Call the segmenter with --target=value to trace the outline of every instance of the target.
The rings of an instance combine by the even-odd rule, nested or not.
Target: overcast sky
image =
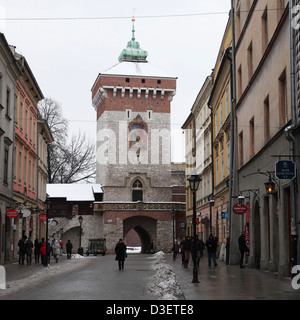
[[[230,0],[153,0],[149,1],[139,0],[116,0],[112,1],[94,0],[9,0],[1,1],[0,14],[1,21],[0,27],[9,44],[16,46],[17,52],[23,54],[26,58],[45,97],[50,97],[61,103],[64,116],[69,121],[70,133],[80,130],[86,133],[91,142],[96,142],[96,113],[91,104],[91,88],[99,72],[103,72],[118,62],[118,56],[130,40],[132,24],[131,17],[135,7],[135,39],[140,42],[141,48],[148,51],[148,61],[170,75],[178,77],[176,94],[172,103],[172,161],[179,162],[184,161],[184,138],[181,127],[189,114],[196,97],[205,79],[213,69],[230,11]]]

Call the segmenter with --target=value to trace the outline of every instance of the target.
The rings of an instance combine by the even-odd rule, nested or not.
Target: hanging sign
[[[39,218],[39,220],[45,222],[47,220],[47,216],[45,215],[40,215]]]
[[[232,207],[234,208],[232,208],[234,213],[239,214],[245,214],[247,210],[247,206],[243,205],[241,205],[237,204]]]
[[[23,218],[28,217],[31,215],[31,211],[27,209],[23,209],[21,210],[22,216]]]
[[[14,210],[7,210],[6,212],[6,216],[9,218],[16,218],[18,215],[18,211]]]

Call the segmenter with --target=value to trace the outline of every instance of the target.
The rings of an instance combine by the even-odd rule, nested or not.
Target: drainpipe
[[[292,21],[293,7],[294,5],[292,0],[289,0],[289,12],[290,34],[290,76],[291,98],[291,110],[292,124],[285,129],[285,137],[289,143],[289,149],[290,157],[294,162],[295,151],[295,147],[294,138],[291,134],[292,130],[296,127],[296,116],[295,93],[295,73],[294,50],[294,31]],[[291,199],[291,234],[292,256],[292,267],[297,264],[297,238],[298,238],[296,222],[296,188],[295,179],[290,181]]]

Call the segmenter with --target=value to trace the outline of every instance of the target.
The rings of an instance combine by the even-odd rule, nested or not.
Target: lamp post
[[[194,263],[193,272],[193,276],[192,283],[199,283],[198,276],[198,270],[196,260],[197,251],[196,244],[196,192],[198,189],[201,180],[199,176],[200,175],[191,175],[189,179],[188,178],[190,188],[193,193],[193,237],[194,245],[193,249],[194,259],[193,258]]]
[[[46,194],[46,199],[45,203],[46,211],[46,255],[45,259],[46,259],[45,263],[48,267],[50,263],[50,254],[48,244],[48,228],[49,212],[51,204],[51,202],[48,194]],[[49,261],[48,258],[48,253],[49,255]]]
[[[176,213],[174,208],[172,208],[171,211],[171,213],[173,221],[173,249],[172,247],[173,251],[173,259],[175,262],[176,257],[175,246],[175,225],[174,227],[175,221],[175,213]]]
[[[210,206],[210,219],[209,223],[210,229],[210,233],[212,233],[212,208],[214,205],[215,201],[212,199],[209,200]]]
[[[81,247],[81,243],[82,227],[83,217],[81,216],[79,216],[78,220],[80,225],[79,236],[79,243],[78,254],[79,254],[83,256],[83,248]]]

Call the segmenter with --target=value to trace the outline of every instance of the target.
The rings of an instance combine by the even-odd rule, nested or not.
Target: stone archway
[[[136,216],[125,219],[123,222],[123,230],[124,238],[130,230],[133,229],[136,231],[140,238],[141,244],[141,253],[145,253],[149,252],[151,241],[153,241],[154,245],[154,249],[156,244],[157,236],[157,220],[149,217],[141,216]]]

